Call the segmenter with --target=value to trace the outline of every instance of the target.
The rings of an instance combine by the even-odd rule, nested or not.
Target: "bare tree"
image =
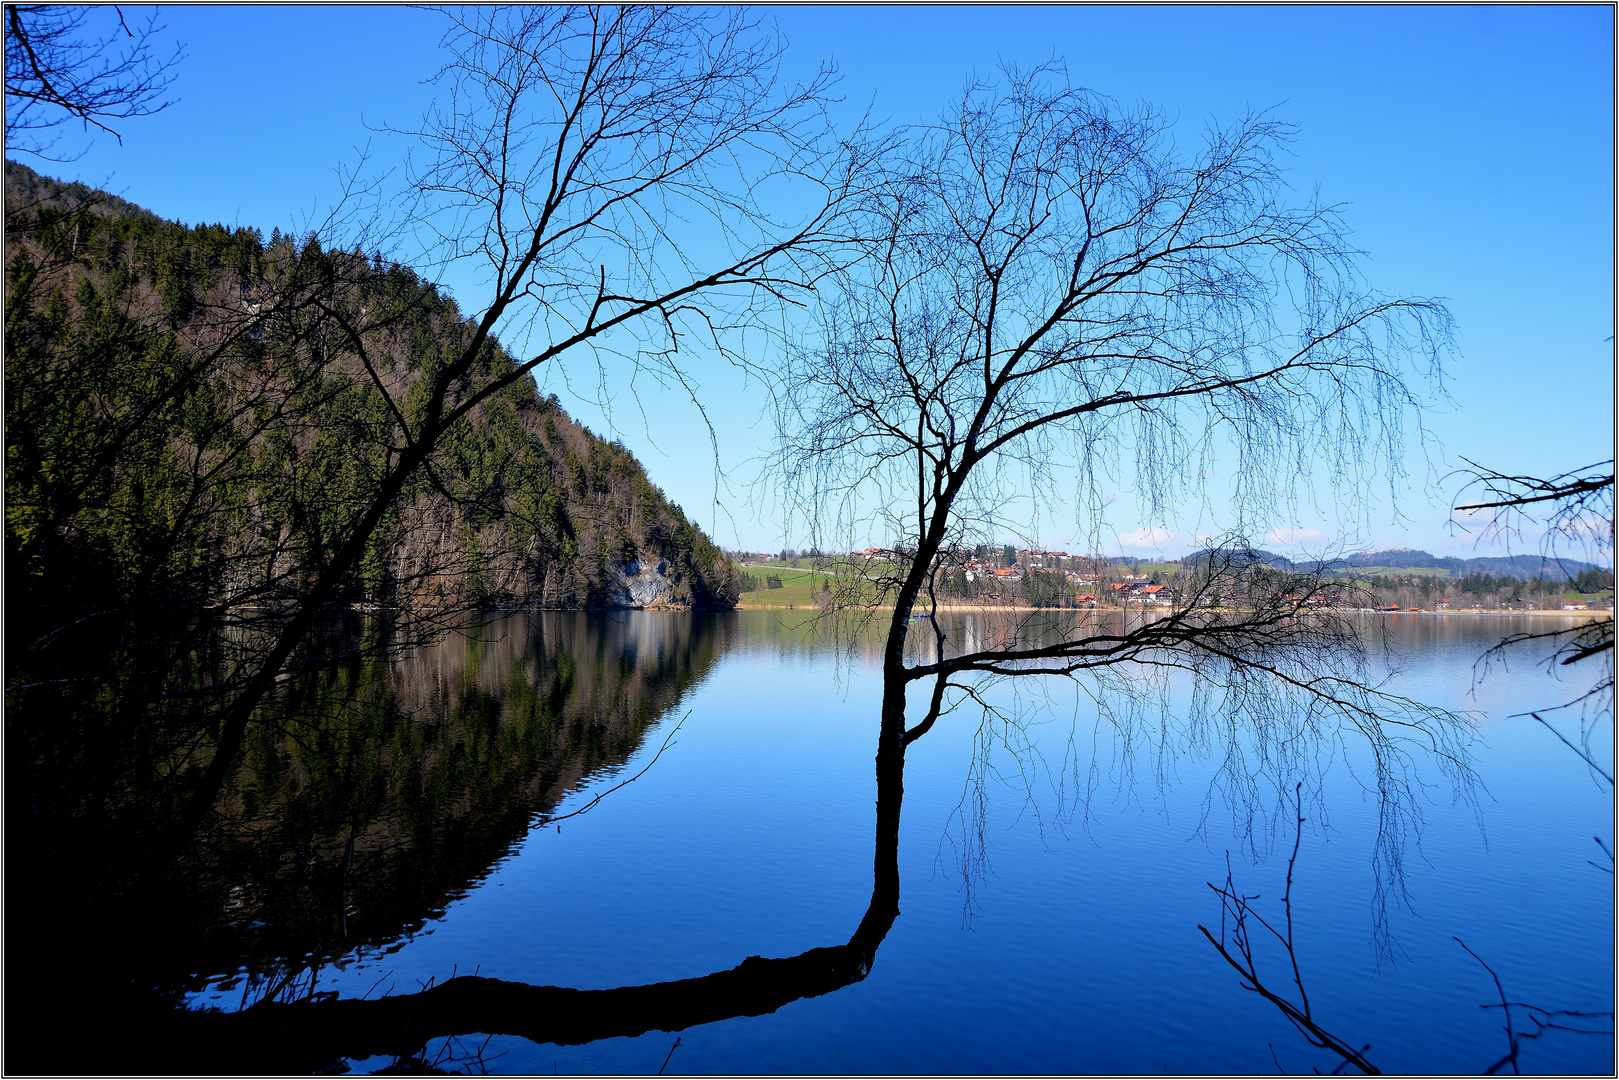
[[[1313,1046],[1331,1051],[1342,1059],[1334,1074],[1351,1065],[1367,1076],[1381,1071],[1364,1056],[1370,1044],[1355,1049],[1352,1044],[1326,1030],[1312,1011],[1295,948],[1292,899],[1293,874],[1297,862],[1305,819],[1300,811],[1295,822],[1295,841],[1289,861],[1283,898],[1284,927],[1279,930],[1254,909],[1250,902],[1259,897],[1243,895],[1236,887],[1229,868],[1224,886],[1209,885],[1222,900],[1221,925],[1218,938],[1201,924],[1198,929],[1242,979],[1241,985],[1272,1003]],[[1274,939],[1285,952],[1291,968],[1297,1000],[1269,986],[1259,973],[1256,942]],[[1250,920],[1265,934],[1258,934]]]
[[[1533,527],[1544,529],[1539,547],[1542,558],[1571,579],[1563,560],[1572,556],[1572,550],[1593,561],[1611,560],[1614,547],[1614,463],[1611,459],[1547,479],[1496,472],[1469,461],[1467,489],[1479,489],[1482,499],[1455,506],[1455,513],[1473,521],[1483,516],[1480,540],[1500,540],[1509,547]],[[1545,661],[1554,674],[1558,668],[1579,664],[1582,671],[1595,664],[1599,673],[1593,686],[1570,701],[1529,714],[1575,751],[1593,772],[1612,786],[1614,777],[1593,756],[1590,741],[1594,730],[1612,730],[1614,678],[1613,666],[1614,621],[1612,616],[1547,631],[1524,632],[1509,635],[1479,658],[1478,677],[1485,677],[1492,663],[1505,663],[1510,649],[1532,642],[1551,649]],[[1577,747],[1540,713],[1572,708],[1579,709]]]
[[[140,867],[179,863],[223,805],[249,735],[284,719],[274,692],[288,674],[333,660],[321,628],[343,602],[372,536],[420,476],[432,483],[447,437],[489,401],[545,365],[589,364],[612,350],[638,369],[681,384],[691,340],[735,363],[750,363],[742,334],[769,328],[771,311],[808,292],[822,275],[860,253],[847,245],[851,214],[876,180],[860,138],[835,140],[822,112],[830,77],[796,88],[776,84],[781,43],[745,13],[632,8],[550,8],[451,15],[442,104],[414,132],[428,152],[415,173],[410,220],[440,264],[482,260],[487,291],[445,338],[451,344],[406,385],[383,369],[377,347],[401,313],[363,304],[363,293],[323,277],[302,294],[297,311],[272,312],[258,296],[225,297],[246,315],[231,322],[231,341],[246,347],[285,314],[305,347],[295,355],[314,384],[335,369],[364,378],[384,402],[384,420],[356,436],[368,483],[341,525],[293,575],[278,573],[274,537],[267,537],[270,595],[232,597],[255,620],[236,634],[233,677],[209,687],[209,716],[172,760],[201,763],[180,771],[181,792],[161,805],[127,808],[149,819],[159,853],[140,852]],[[854,949],[837,948],[830,973],[812,956],[805,990],[779,990],[787,1000],[862,977],[896,909],[897,885],[882,884]],[[325,237],[307,238],[294,265],[339,277],[365,259]],[[720,977],[727,1008],[765,1010],[756,975],[774,981],[776,967],[748,964],[743,981]],[[682,1016],[711,1015],[713,1011],[677,987],[657,1000]],[[198,453],[198,478],[219,462],[213,447]],[[206,377],[218,372],[200,357],[179,359]],[[306,388],[265,382],[270,398]],[[235,412],[250,425],[258,416],[247,400]],[[496,330],[515,345],[510,356],[495,345]],[[897,818],[898,789],[883,798]]]
[[[333,452],[320,453],[310,427],[334,418],[332,404],[349,396],[343,371],[331,367],[338,330],[321,312],[371,277],[367,259],[279,241],[265,249],[254,230],[199,229],[100,212],[104,204],[59,191],[7,221],[6,372],[8,612],[17,631],[7,655],[8,738],[30,818],[17,856],[43,877],[57,871],[82,887],[63,889],[91,906],[151,880],[137,869],[210,755],[218,712],[240,691],[324,555],[299,519],[342,519],[371,461],[352,414],[339,462],[359,484],[331,483]],[[380,624],[342,644],[329,640],[296,656],[293,665],[330,664],[375,644]],[[153,248],[170,253],[161,271],[153,275]],[[276,441],[305,454],[265,452]]]
[[[1547,479],[1499,473],[1468,461],[1468,488],[1481,489],[1482,501],[1457,505],[1453,514],[1475,515],[1485,511],[1481,539],[1500,539],[1509,546],[1531,528],[1544,528],[1539,548],[1544,561],[1553,563],[1568,577],[1563,561],[1571,547],[1590,559],[1611,561],[1614,549],[1614,463],[1611,459]],[[1590,688],[1565,702],[1526,713],[1578,756],[1594,778],[1614,789],[1613,764],[1591,746],[1594,734],[1605,733],[1611,746],[1614,730],[1614,615],[1552,629],[1510,633],[1475,661],[1475,685],[1496,663],[1505,667],[1514,651],[1525,644],[1549,650],[1543,661],[1551,674],[1577,663],[1581,673],[1594,667],[1597,674]],[[1572,741],[1550,718],[1565,710],[1576,711],[1577,733]],[[1590,864],[1611,874],[1614,868],[1614,849],[1599,836],[1592,836],[1605,861]]]
[[[484,10],[453,14],[445,45],[454,58],[438,76],[446,97],[414,131],[427,152],[414,173],[411,222],[443,266],[471,259],[486,269],[486,295],[464,327],[458,351],[426,370],[405,399],[362,354],[362,366],[395,419],[387,461],[320,568],[296,598],[222,715],[215,751],[178,833],[187,837],[206,814],[229,772],[257,709],[363,556],[368,542],[418,470],[430,470],[444,436],[488,400],[546,364],[569,366],[606,349],[622,352],[639,368],[679,382],[688,333],[736,363],[745,363],[736,334],[765,325],[765,310],[804,291],[841,262],[851,210],[867,196],[869,154],[858,140],[833,141],[822,111],[829,77],[799,88],[776,85],[781,43],[745,14],[629,7]],[[368,316],[333,303],[325,312],[342,330],[332,347],[363,350]],[[759,191],[773,182],[792,187],[795,211],[782,221],[766,212]],[[514,346],[513,362],[497,362],[493,337],[498,327]]]
[[[207,1072],[246,1054],[256,1069],[279,1073],[327,1071],[336,1059],[387,1054],[421,1063],[430,1040],[482,1034],[511,1034],[539,1042],[573,1045],[656,1030],[675,1031],[732,1017],[765,1015],[797,1000],[827,994],[866,979],[898,914],[898,832],[879,827],[870,904],[848,938],[783,957],[749,956],[725,970],[667,982],[586,990],[457,974],[413,992],[347,999],[317,989],[319,970],[301,964],[263,980],[256,1002],[233,1012],[188,1009],[110,1010],[98,1044],[123,1060],[160,1061],[168,1071]],[[877,821],[897,820],[904,793],[898,773],[879,781]]]
[[[440,441],[482,402],[540,367],[618,355],[678,386],[692,341],[745,365],[744,341],[782,301],[828,293],[822,344],[797,356],[786,380],[782,471],[817,526],[852,525],[875,497],[874,519],[893,526],[899,571],[841,607],[885,617],[872,899],[849,941],[677,982],[592,992],[456,978],[423,993],[371,1001],[322,1001],[174,1018],[187,1047],[258,1044],[299,1056],[407,1046],[438,1033],[498,1030],[569,1042],[759,1013],[863,979],[899,909],[898,839],[906,749],[955,707],[980,700],[986,680],[1044,673],[1093,678],[1124,693],[1153,674],[1187,670],[1199,681],[1199,717],[1222,733],[1247,724],[1265,761],[1288,760],[1347,731],[1364,733],[1395,810],[1417,752],[1464,770],[1454,717],[1379,692],[1353,624],[1316,606],[1321,582],[1271,576],[1229,547],[1210,559],[1205,585],[1164,616],[1039,627],[1013,620],[992,636],[908,635],[915,609],[937,610],[934,583],[955,547],[1004,517],[998,486],[1028,472],[1037,495],[1049,489],[1059,443],[1098,476],[1133,435],[1142,487],[1159,508],[1189,485],[1218,437],[1236,448],[1245,511],[1276,505],[1272,491],[1324,458],[1351,492],[1364,472],[1397,468],[1403,415],[1417,405],[1403,361],[1436,378],[1446,314],[1429,301],[1382,300],[1357,288],[1352,254],[1331,211],[1284,207],[1270,154],[1286,131],[1260,118],[1216,134],[1194,163],[1178,163],[1159,120],[1050,83],[1052,71],[1016,76],[1005,97],[980,86],[902,159],[856,139],[832,145],[820,111],[824,82],[783,92],[773,84],[779,47],[736,12],[552,9],[452,16],[446,103],[415,131],[428,150],[416,169],[414,221],[441,263],[482,264],[489,293],[461,341],[404,399],[369,363],[360,364],[393,407],[392,447],[371,493],[232,692],[184,822],[182,840],[210,810],[276,679],[291,667],[411,476],[432,470]],[[333,302],[334,349],[362,349],[369,316]],[[522,347],[509,367],[490,361],[495,330]],[[790,218],[765,213],[764,191],[790,188]],[[907,695],[919,684],[927,706],[907,727]],[[1212,614],[1199,602],[1217,592],[1244,602]]]
[[[159,51],[156,37],[163,32],[156,13],[132,29],[121,7],[111,7],[117,25],[96,33],[89,24],[100,19],[98,11],[87,6],[13,4],[5,9],[6,150],[23,151],[48,160],[69,160],[82,154],[56,157],[62,125],[77,119],[86,133],[93,127],[122,140],[113,122],[158,113],[172,103],[167,94],[185,50],[178,43],[167,57]]]
[[[1614,459],[1610,459],[1546,479],[1523,475],[1506,475],[1465,459],[1469,467],[1463,474],[1469,477],[1467,488],[1479,488],[1482,501],[1456,505],[1456,512],[1494,511],[1486,517],[1480,539],[1500,539],[1509,543],[1522,537],[1525,527],[1542,523],[1546,532],[1541,547],[1546,557],[1556,561],[1568,545],[1598,556],[1613,549],[1613,513]],[[1539,510],[1551,511],[1544,519],[1536,515]]]
[[[823,291],[820,325],[785,374],[774,472],[821,548],[863,532],[890,535],[892,570],[848,581],[838,611],[886,623],[879,777],[930,724],[906,725],[907,690],[922,681],[933,701],[977,699],[984,680],[1058,674],[1121,690],[1179,669],[1195,679],[1192,724],[1217,723],[1261,737],[1260,762],[1276,762],[1278,749],[1358,730],[1372,745],[1386,813],[1410,814],[1412,743],[1459,776],[1466,771],[1455,718],[1379,690],[1355,622],[1317,604],[1325,595],[1319,576],[1255,586],[1251,558],[1213,559],[1203,584],[1161,617],[1014,626],[993,635],[953,635],[935,618],[916,645],[911,615],[937,615],[939,585],[969,547],[1008,527],[1017,499],[1050,507],[1064,466],[1077,472],[1083,529],[1097,542],[1107,478],[1132,476],[1151,518],[1190,498],[1212,498],[1201,478],[1220,452],[1235,458],[1231,509],[1239,524],[1295,505],[1300,487],[1350,507],[1379,479],[1400,474],[1405,425],[1423,406],[1414,384],[1438,385],[1450,318],[1437,301],[1379,297],[1358,280],[1356,256],[1334,209],[1287,203],[1275,159],[1289,129],[1260,115],[1211,133],[1196,154],[1182,155],[1160,116],[1069,87],[1058,66],[1006,73],[1002,84],[977,83],[895,163],[896,189],[870,210],[870,255]],[[1213,594],[1244,598],[1242,610],[1208,610]],[[1281,808],[1292,785],[1274,776],[1273,806]]]
[[[1293,882],[1305,821],[1301,810],[1295,822],[1295,842],[1290,856],[1282,899],[1282,927],[1276,927],[1251,905],[1259,896],[1241,894],[1229,870],[1223,886],[1208,885],[1220,898],[1222,907],[1219,937],[1200,924],[1198,928],[1226,961],[1241,976],[1241,985],[1274,1005],[1312,1046],[1330,1051],[1341,1060],[1333,1070],[1334,1076],[1352,1067],[1369,1076],[1382,1072],[1366,1055],[1370,1044],[1355,1048],[1353,1043],[1327,1030],[1312,1010],[1298,958],[1293,921]],[[1482,1071],[1491,1076],[1510,1066],[1514,1075],[1521,1074],[1519,1059],[1523,1043],[1536,1040],[1554,1031],[1613,1038],[1613,1012],[1550,1009],[1518,1001],[1509,1001],[1498,973],[1459,937],[1451,938],[1486,970],[1498,991],[1498,1002],[1479,1006],[1487,1009],[1500,1008],[1509,1052]],[[1268,983],[1261,971],[1260,956],[1272,940],[1284,952],[1296,993]],[[1521,1023],[1514,1025],[1514,1010]]]
[[[1456,505],[1452,522],[1461,528],[1476,524],[1482,515],[1481,539],[1500,539],[1510,546],[1531,529],[1544,529],[1539,552],[1568,577],[1564,562],[1571,546],[1587,557],[1611,556],[1613,545],[1613,462],[1609,460],[1550,478],[1503,474],[1468,461],[1466,488],[1480,491],[1476,501]],[[1304,821],[1301,808],[1282,901],[1285,924],[1280,930],[1256,911],[1228,874],[1224,886],[1209,886],[1221,897],[1222,917],[1219,937],[1203,926],[1198,927],[1243,980],[1242,985],[1272,1003],[1312,1045],[1329,1050],[1342,1059],[1335,1073],[1353,1067],[1368,1075],[1379,1071],[1365,1055],[1368,1050],[1327,1031],[1312,1013],[1295,949],[1292,884]],[[1512,633],[1490,649],[1475,663],[1476,679],[1485,678],[1493,664],[1505,665],[1519,646],[1552,647],[1545,661],[1550,670],[1573,664],[1601,666],[1594,686],[1567,703],[1527,713],[1578,755],[1587,768],[1611,790],[1614,777],[1591,748],[1592,733],[1604,728],[1611,732],[1613,681],[1613,622],[1611,617],[1551,630]],[[1508,1052],[1484,1070],[1485,1075],[1519,1071],[1522,1045],[1555,1031],[1612,1038],[1612,1013],[1548,1008],[1508,998],[1499,974],[1459,937],[1452,938],[1487,971],[1497,991],[1498,1001],[1480,1007],[1500,1010]],[[1260,968],[1258,943],[1272,940],[1284,950],[1297,994],[1268,983]],[[1572,707],[1580,708],[1578,746],[1541,714]],[[1612,873],[1613,851],[1600,837],[1594,837],[1607,863],[1591,862],[1597,869]]]

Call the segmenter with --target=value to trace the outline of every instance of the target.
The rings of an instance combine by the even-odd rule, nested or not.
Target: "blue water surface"
[[[981,710],[961,709],[912,746],[907,759],[901,845],[902,909],[866,980],[762,1017],[730,1019],[677,1033],[656,1033],[564,1047],[499,1036],[482,1048],[490,1071],[550,1073],[744,1073],[1252,1073],[1330,1071],[1339,1059],[1308,1045],[1277,1009],[1247,989],[1198,929],[1220,933],[1221,903],[1208,884],[1232,881],[1276,925],[1296,831],[1284,794],[1301,780],[1279,767],[1256,800],[1233,799],[1217,781],[1229,746],[1185,732],[1186,683],[1171,680],[1167,702],[1139,711],[1126,732],[1061,680],[1046,693],[1000,686],[991,701],[1020,718],[1016,725],[986,724]],[[579,817],[531,830],[514,851],[416,934],[352,954],[320,972],[318,988],[352,996],[410,990],[457,973],[587,989],[678,979],[732,967],[748,955],[783,956],[847,940],[870,899],[878,674],[870,649],[843,650],[766,612],[739,612],[740,642],[654,727],[629,763],[585,779],[552,814],[573,810],[643,768],[685,716],[656,765]],[[1613,843],[1612,791],[1525,711],[1576,697],[1595,676],[1578,671],[1553,680],[1531,649],[1479,680],[1474,660],[1518,620],[1432,616],[1392,620],[1392,691],[1441,708],[1472,711],[1477,726],[1466,745],[1474,785],[1418,754],[1410,771],[1419,812],[1379,854],[1377,838],[1390,832],[1364,738],[1325,739],[1313,754],[1291,896],[1296,954],[1314,1018],[1387,1072],[1481,1073],[1507,1051],[1495,983],[1457,936],[1496,972],[1509,998],[1553,1009],[1612,1012],[1614,880],[1595,837]],[[1522,1046],[1524,1072],[1613,1073],[1613,1039],[1553,1031]],[[1262,977],[1297,1000],[1286,955],[1272,947],[1260,953]],[[235,1007],[223,972],[192,1003]],[[428,1047],[453,1065],[483,1038]],[[1577,716],[1557,714],[1565,734],[1578,731]],[[1611,732],[1592,746],[1611,761]]]

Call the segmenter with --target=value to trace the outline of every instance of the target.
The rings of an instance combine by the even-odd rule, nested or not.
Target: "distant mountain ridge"
[[[1318,569],[1349,570],[1378,568],[1397,569],[1440,569],[1449,571],[1451,577],[1460,578],[1475,574],[1488,574],[1498,577],[1510,577],[1527,581],[1538,577],[1550,580],[1570,579],[1583,572],[1598,568],[1593,563],[1571,558],[1556,559],[1540,555],[1480,556],[1466,558],[1437,556],[1425,551],[1402,547],[1350,554],[1331,560],[1295,560],[1261,549],[1254,549],[1252,553],[1257,561],[1302,573],[1315,573]],[[1190,565],[1208,558],[1208,549],[1203,549],[1181,559],[1182,565]]]
[[[1417,569],[1428,568],[1449,570],[1452,577],[1463,577],[1475,574],[1489,574],[1499,577],[1510,577],[1527,581],[1538,577],[1549,580],[1567,579],[1597,567],[1593,563],[1571,558],[1553,558],[1541,555],[1478,556],[1467,558],[1435,556],[1425,551],[1400,548],[1351,555],[1324,563],[1314,561],[1297,563],[1295,567],[1304,572],[1312,572],[1319,566],[1355,568],[1384,567],[1398,569]]]

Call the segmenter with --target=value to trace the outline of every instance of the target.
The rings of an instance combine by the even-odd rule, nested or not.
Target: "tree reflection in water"
[[[245,970],[243,1002],[282,1000],[312,983],[317,969],[363,946],[385,945],[419,929],[479,882],[573,787],[623,766],[736,640],[736,620],[682,613],[583,616],[572,613],[523,613],[490,618],[431,647],[407,649],[387,663],[355,662],[287,680],[248,742],[226,793],[179,868],[153,872],[172,782],[163,770],[96,760],[84,742],[56,739],[79,750],[27,762],[26,743],[12,742],[8,860],[8,978],[39,992],[11,996],[12,1030],[55,1031],[63,1018],[51,1001],[79,999],[90,987],[105,1000],[103,1038],[71,1067],[114,1072],[143,1067],[217,1071],[226,1060],[250,1069],[314,1067],[297,1047],[185,1045],[183,1031],[206,1018],[176,1008],[204,973]],[[8,1069],[40,1072],[59,1068],[60,1042],[18,1038],[8,1046]],[[190,736],[176,721],[176,733],[153,731],[148,742],[181,743]],[[151,747],[131,738],[126,754],[151,754]],[[103,807],[144,807],[144,814],[101,812]]]
[[[165,1014],[151,1032],[199,1064],[240,1058],[250,1046],[253,1068],[271,1071],[310,1071],[344,1058],[359,1059],[381,1054],[420,1064],[421,1050],[433,1039],[472,1033],[521,1036],[537,1042],[576,1044],[656,1030],[673,1031],[728,1018],[766,1014],[798,999],[825,994],[864,979],[899,912],[898,840],[902,786],[902,769],[879,770],[876,811],[877,831],[870,902],[849,940],[781,958],[748,957],[735,967],[688,979],[603,990],[581,990],[459,975],[418,992],[364,1000],[339,1000],[312,992],[297,998],[291,981],[266,993],[257,1004],[233,1013],[188,1011]],[[728,642],[735,625],[718,616],[705,632],[714,642],[702,649],[658,647],[660,662],[668,651],[710,659]],[[684,690],[702,670],[688,662],[670,684]],[[594,688],[611,700],[622,700],[623,690],[600,683]],[[626,661],[634,650],[620,649],[617,656],[624,670],[645,670]],[[936,720],[941,703],[935,696],[925,722]],[[598,647],[598,660],[611,660],[612,649]],[[615,665],[600,661],[593,670],[607,674]]]
[[[1222,903],[1219,936],[1200,924],[1198,929],[1240,978],[1240,985],[1272,1004],[1311,1046],[1328,1051],[1338,1059],[1333,1075],[1354,1069],[1368,1076],[1382,1073],[1368,1055],[1371,1043],[1358,1045],[1328,1030],[1312,1010],[1298,956],[1294,930],[1293,884],[1306,819],[1302,813],[1302,801],[1295,790],[1295,839],[1287,865],[1286,884],[1282,896],[1282,924],[1279,928],[1251,905],[1258,895],[1244,895],[1234,881],[1227,854],[1227,878],[1221,887],[1208,883]],[[1451,938],[1487,971],[1498,993],[1499,1002],[1482,1004],[1481,1008],[1500,1009],[1508,1052],[1482,1071],[1487,1076],[1509,1069],[1519,1075],[1522,1045],[1555,1032],[1613,1038],[1614,1012],[1556,1009],[1510,1000],[1495,969],[1454,934]],[[1286,988],[1287,977],[1269,982],[1261,971],[1260,955],[1271,942],[1281,950],[1293,989]]]
[[[88,907],[57,892],[30,907],[55,930],[12,951],[11,966],[55,983],[56,1000],[83,993],[84,972],[100,970],[121,987],[101,1012],[108,1059],[75,1058],[76,1069],[215,1071],[225,1062],[249,1071],[304,1072],[381,1054],[416,1064],[434,1038],[493,1034],[568,1045],[761,1014],[865,980],[900,910],[899,833],[906,748],[951,710],[982,706],[998,671],[964,682],[960,671],[884,683],[870,900],[849,938],[785,957],[750,956],[728,969],[671,981],[590,991],[458,975],[414,993],[353,1000],[315,992],[320,967],[369,943],[382,946],[422,926],[479,881],[578,781],[619,767],[638,751],[656,720],[677,715],[684,696],[740,638],[736,617],[515,615],[384,665],[357,665],[292,682],[277,701],[281,724],[252,743],[216,820],[180,876]],[[1236,713],[1193,711],[1188,731],[1162,733],[1165,743],[1231,740],[1225,754],[1258,753],[1242,778],[1222,773],[1234,800],[1261,814],[1259,781],[1277,788],[1343,734],[1306,710],[1290,722],[1284,701],[1247,682],[1224,687],[1242,695]],[[942,643],[930,632],[903,644],[910,671],[929,664],[940,648],[967,650],[1008,643],[1033,650],[1048,636],[1146,636],[1162,631],[1096,618],[1083,624],[1026,614],[963,619]],[[1115,711],[1109,715],[1127,740],[1165,688],[1150,670],[1111,664],[1096,674]],[[250,971],[238,1012],[214,1012],[180,1007],[203,972]],[[983,723],[1014,731],[1018,715],[986,707]],[[14,1040],[12,1069],[42,1065]],[[925,706],[906,716],[906,688],[913,681]],[[116,909],[120,918],[91,930],[85,917]],[[60,942],[71,939],[77,956],[64,957]]]

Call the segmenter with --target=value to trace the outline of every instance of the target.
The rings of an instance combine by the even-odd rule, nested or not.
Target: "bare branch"
[[[155,14],[132,30],[116,6],[117,27],[98,34],[89,30],[93,9],[73,6],[13,4],[5,9],[6,149],[24,151],[49,160],[72,160],[54,153],[60,139],[50,134],[70,120],[77,119],[86,133],[92,127],[122,140],[112,122],[158,113],[174,102],[166,97],[185,52],[180,44],[165,59],[157,50],[156,37],[163,32]]]

